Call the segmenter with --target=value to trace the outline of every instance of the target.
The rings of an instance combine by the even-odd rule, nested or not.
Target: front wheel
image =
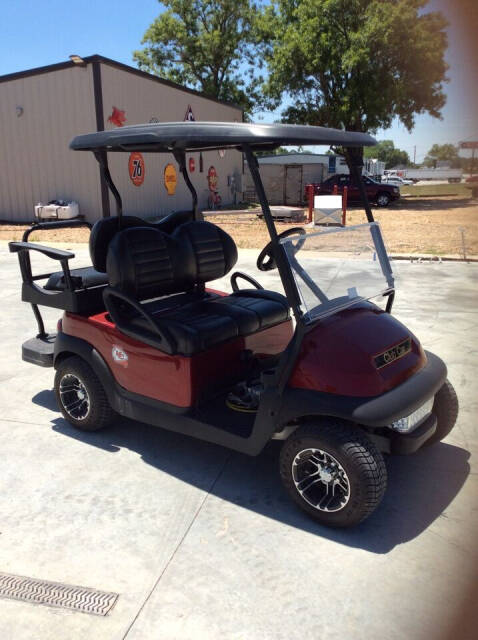
[[[389,205],[390,201],[390,196],[386,193],[380,193],[377,197],[377,205],[380,207],[386,207]]]
[[[321,524],[334,527],[349,527],[357,524],[366,519],[379,505],[386,489],[387,479],[386,469],[383,457],[374,444],[358,428],[337,420],[319,420],[315,423],[308,423],[296,430],[284,443],[280,457],[280,470],[282,481],[291,498],[306,512]]]
[[[60,362],[56,371],[54,385],[55,393],[58,404],[64,418],[77,428],[84,431],[96,431],[109,425],[115,414],[109,403],[102,384],[90,366],[81,358],[77,356],[71,356]]]

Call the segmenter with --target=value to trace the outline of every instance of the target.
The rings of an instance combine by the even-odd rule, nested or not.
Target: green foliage
[[[142,41],[146,46],[132,55],[140,68],[175,82],[203,92],[209,96],[235,103],[250,114],[258,96],[258,88],[263,79],[256,74],[263,64],[255,55],[254,44],[255,33],[253,25],[257,9],[250,0],[163,0],[159,3],[166,9],[155,20],[146,32]]]
[[[285,95],[293,103],[282,112],[282,121],[335,127],[355,131],[373,131],[390,126],[394,118],[398,118],[409,130],[413,129],[415,114],[427,112],[438,118],[445,101],[443,89],[447,67],[443,57],[447,44],[444,16],[437,12],[422,12],[428,0],[273,0],[258,19],[258,28],[264,43],[264,57],[270,74],[264,87],[268,108],[277,108]]]
[[[378,143],[377,146],[364,148],[364,157],[369,158],[375,158],[386,163],[386,169],[392,168],[398,165],[403,165],[407,166],[411,163],[407,152],[396,148],[392,140],[385,140]]]
[[[428,153],[424,160],[424,165],[428,167],[436,167],[439,161],[444,161],[449,163],[451,167],[458,168],[461,166],[461,160],[458,155],[458,148],[452,144],[434,144]]]

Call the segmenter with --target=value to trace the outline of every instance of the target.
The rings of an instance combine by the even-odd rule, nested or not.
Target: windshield
[[[378,223],[374,222],[355,226],[335,228],[303,235],[296,234],[280,240],[289,261],[301,299],[301,308],[306,322],[334,314],[363,300],[368,300],[392,291],[394,287],[394,279]]]

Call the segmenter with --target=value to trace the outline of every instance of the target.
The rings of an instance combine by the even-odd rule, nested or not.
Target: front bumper
[[[367,435],[376,445],[381,452],[396,455],[406,455],[414,453],[419,450],[436,431],[437,425],[437,418],[432,412],[419,426],[409,433],[400,433],[396,432],[391,429],[387,429],[385,433],[380,433],[373,431],[367,431]]]

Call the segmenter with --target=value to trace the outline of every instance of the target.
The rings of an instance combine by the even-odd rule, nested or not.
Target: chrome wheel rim
[[[89,414],[90,410],[90,399],[86,387],[78,377],[73,374],[66,374],[60,379],[59,390],[60,398],[64,409],[70,417],[78,421],[85,420]]]
[[[378,204],[382,206],[384,206],[388,203],[388,199],[386,196],[382,195],[381,194],[378,198]]]
[[[320,449],[310,448],[300,451],[294,458],[292,464],[292,476],[297,492],[308,504],[319,511],[331,513],[339,511],[346,506],[350,498],[350,482],[344,467],[329,453]]]

